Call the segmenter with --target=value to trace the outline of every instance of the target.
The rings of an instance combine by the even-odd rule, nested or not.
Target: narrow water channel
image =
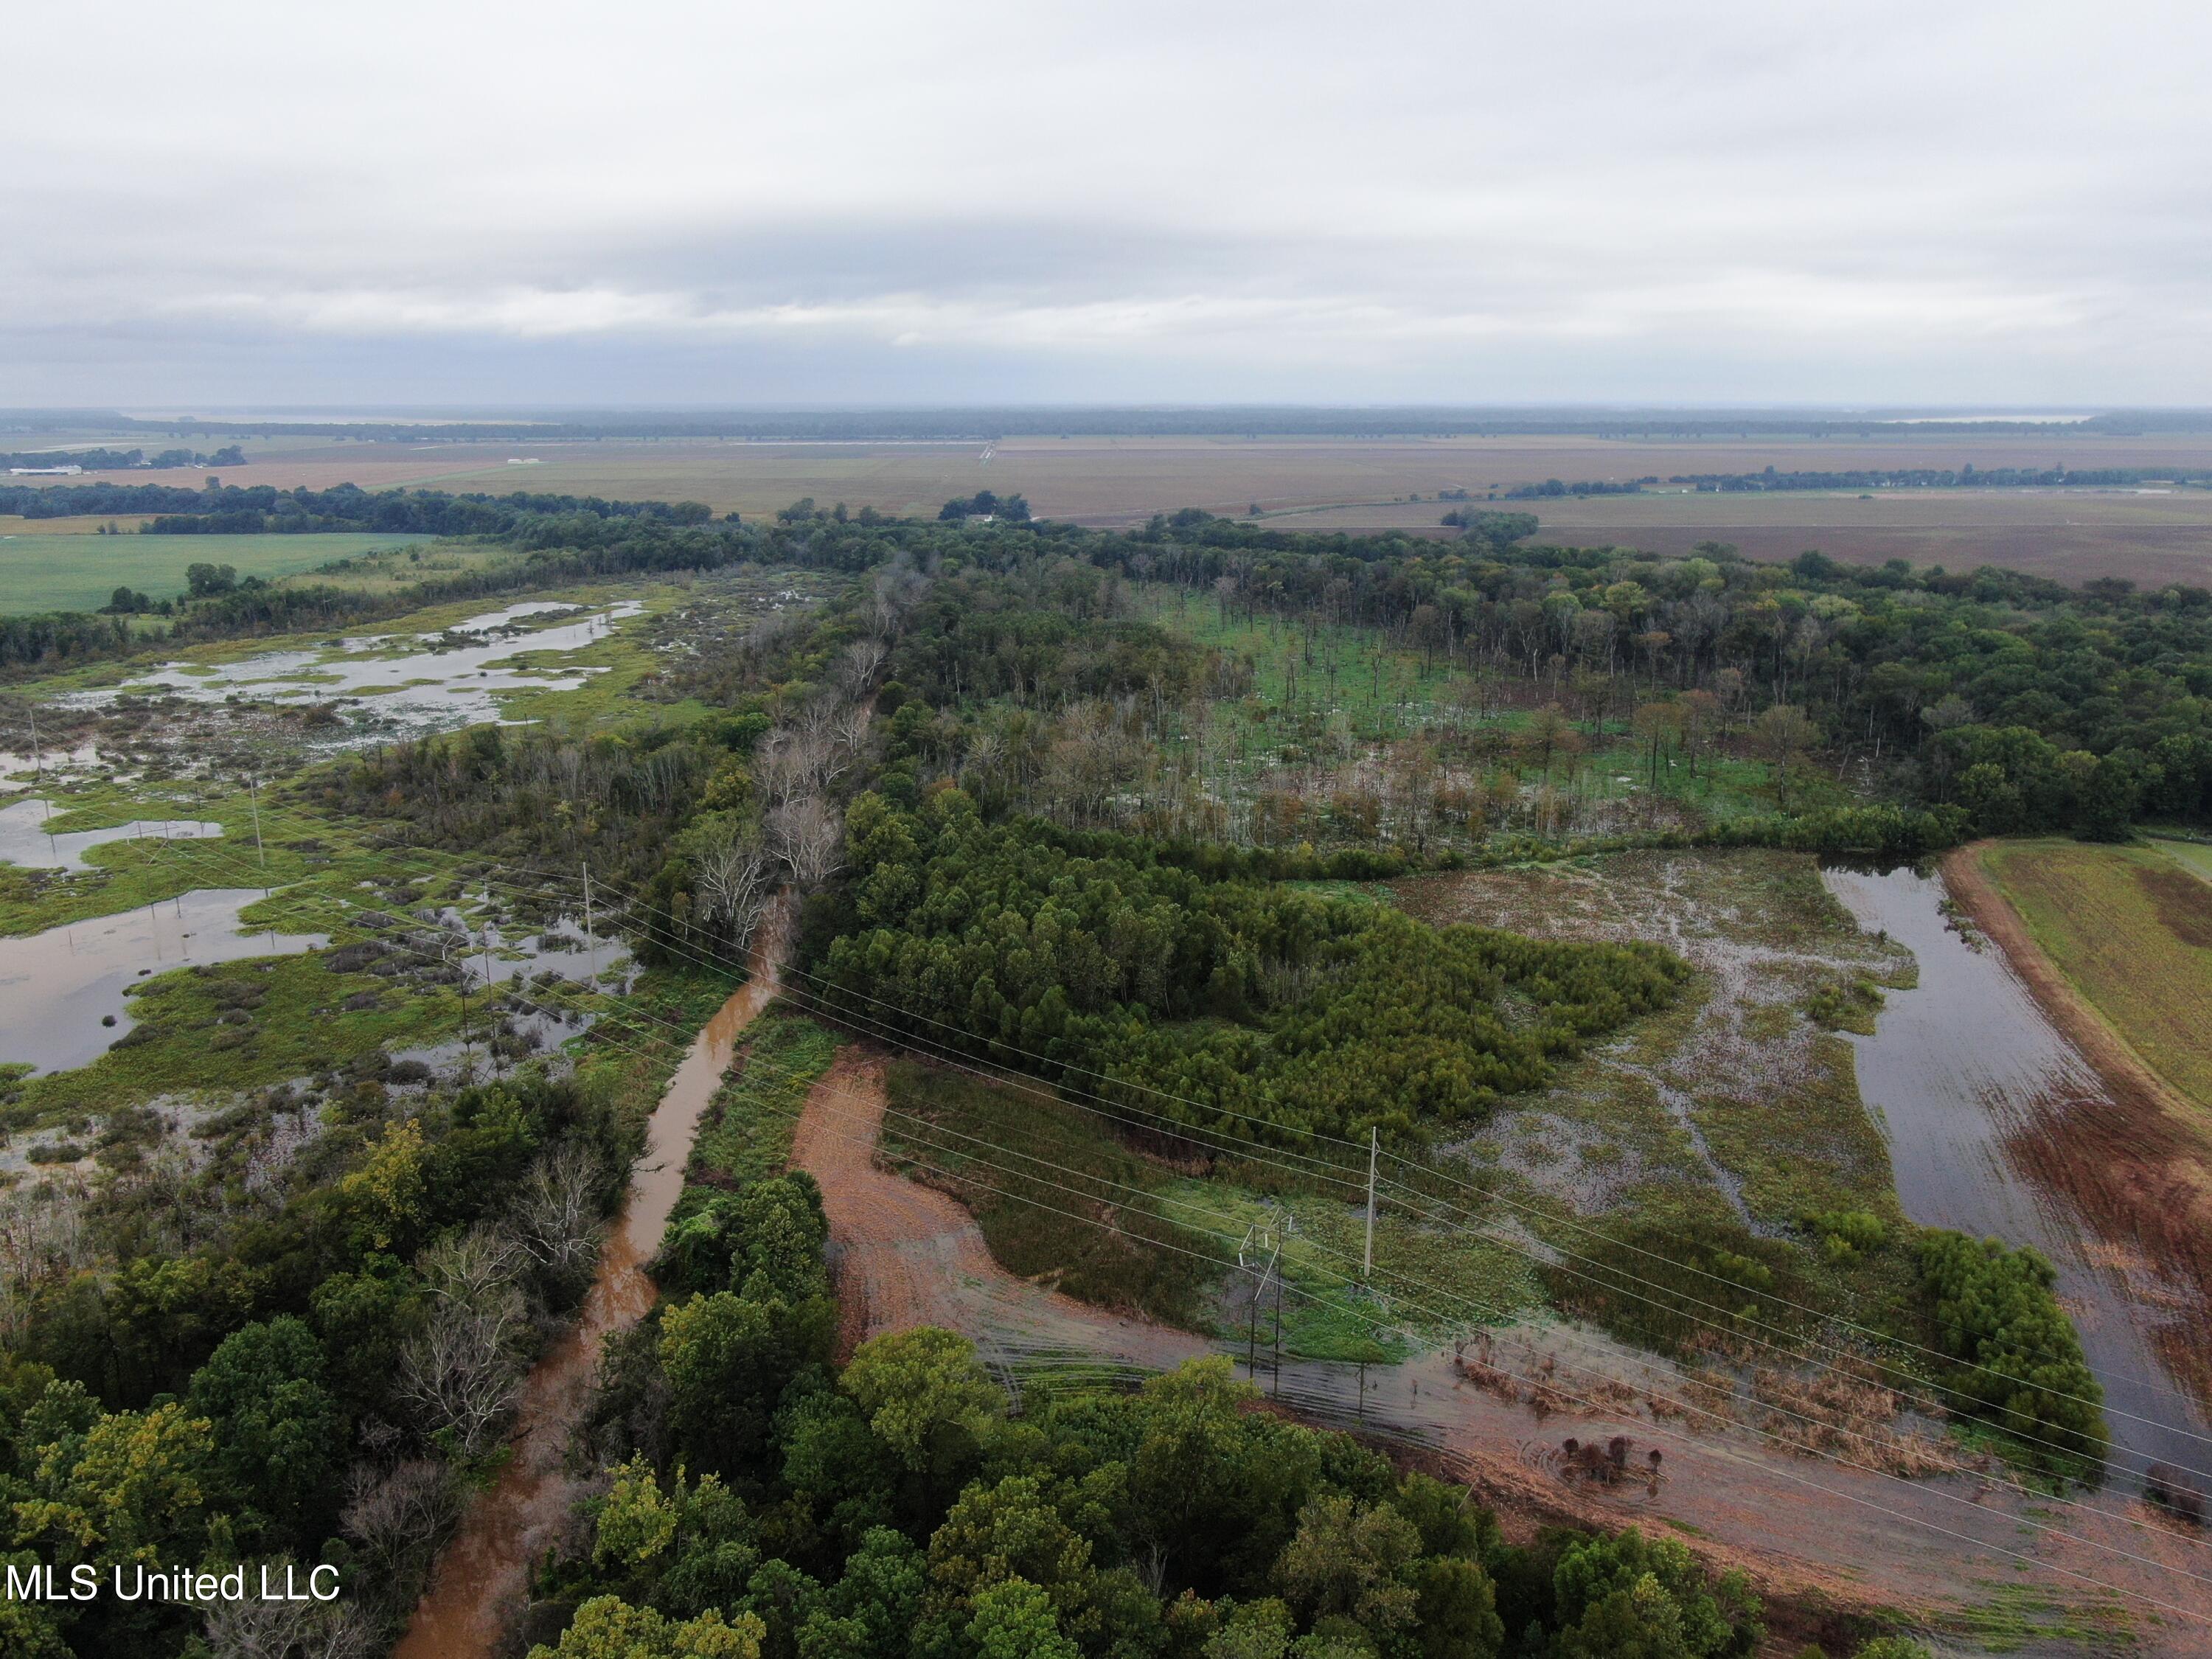
[[[1873,1036],[1854,1038],[1861,1095],[1886,1127],[1900,1204],[1915,1222],[2036,1248],[2055,1265],[2059,1294],[2078,1328],[2087,1359],[2104,1388],[2116,1459],[2137,1471],[2152,1461],[2197,1470],[2212,1467],[2212,1426],[2160,1360],[2152,1334],[2173,1315],[2148,1285],[2096,1257],[2093,1226],[2066,1196],[2031,1178],[2013,1148],[2044,1131],[2057,1113],[2112,1109],[2100,1077],[2053,1025],[1994,943],[1977,949],[1946,921],[1942,879],[1904,868],[1877,874],[1837,868],[1823,872],[1826,886],[1865,930],[1884,932],[1911,950],[1920,968],[1917,989],[1888,992]]]
[[[696,1034],[648,1121],[647,1147],[633,1168],[623,1212],[609,1235],[595,1278],[574,1324],[533,1369],[524,1387],[511,1459],[494,1484],[471,1505],[394,1655],[394,1659],[489,1659],[525,1593],[527,1569],[560,1528],[574,1492],[563,1465],[568,1444],[586,1405],[605,1338],[635,1323],[651,1309],[658,1293],[647,1271],[678,1197],[698,1126],[747,1028],[777,994],[792,915],[787,905],[779,903],[764,921],[750,954],[750,978]]]

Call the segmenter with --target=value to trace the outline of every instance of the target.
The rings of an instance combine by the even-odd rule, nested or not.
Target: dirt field
[[[1595,1344],[1588,1350],[1507,1333],[1492,1351],[1499,1370],[1547,1383],[1534,1403],[1523,1403],[1462,1373],[1449,1352],[1390,1368],[1292,1363],[1255,1379],[1299,1414],[1424,1449],[1517,1519],[1671,1527],[1715,1565],[1742,1565],[1768,1595],[1841,1610],[1885,1605],[1914,1607],[1963,1630],[2002,1629],[2013,1651],[2069,1652],[2051,1632],[2106,1640],[2117,1622],[2133,1627],[2140,1652],[2212,1652],[2212,1627],[2148,1608],[2139,1597],[2187,1607],[2201,1555],[2131,1502],[2100,1495],[2058,1513],[2073,1542],[2023,1523],[2024,1511],[1999,1490],[1961,1479],[1907,1483],[1776,1451],[1738,1432],[1698,1434],[1638,1405],[1642,1389],[1669,1387],[1656,1363]],[[987,1361],[1004,1374],[1014,1362],[1146,1371],[1170,1366],[1208,1347],[1196,1337],[1091,1310],[1011,1275],[992,1260],[972,1219],[951,1199],[878,1169],[873,1152],[885,1104],[881,1060],[851,1049],[812,1091],[794,1139],[793,1162],[821,1182],[848,1318],[845,1343],[919,1322],[944,1323],[975,1337]],[[1571,1480],[1559,1446],[1565,1437],[1601,1440],[1617,1433],[1664,1450],[1664,1480],[1607,1490]],[[1636,1366],[1644,1382],[1601,1393],[1601,1385]],[[2127,1613],[2084,1579],[2133,1601]]]
[[[1496,504],[1535,511],[1543,538],[1579,544],[1611,544],[1677,555],[1709,538],[1731,544],[1747,557],[1781,562],[1812,548],[1848,562],[1874,564],[1893,558],[1958,570],[1993,563],[2068,582],[2113,574],[2144,584],[2212,582],[2212,491],[2191,489],[2156,495],[2118,490],[1880,491],[1868,495],[1808,492],[1770,495],[1647,495]],[[1279,520],[1286,528],[1364,530],[1395,527],[1441,535],[1441,508],[1427,502],[1295,514]]]
[[[768,514],[804,495],[896,514],[933,513],[945,500],[983,488],[1024,494],[1038,514],[1101,526],[1127,525],[1186,506],[1242,514],[1255,505],[1287,527],[1440,530],[1441,489],[1488,490],[1549,479],[1615,481],[1699,472],[1871,467],[2212,465],[2212,436],[1913,437],[1646,441],[1567,437],[1396,439],[1247,438],[1018,438],[998,443],[769,443],[682,440],[520,444],[354,442],[306,438],[244,441],[251,464],[222,471],[227,483],[539,490],[705,501],[719,513]],[[1677,551],[1708,538],[1735,542],[1750,556],[1787,558],[1813,545],[1841,558],[1876,562],[1893,556],[1955,568],[1996,562],[2069,580],[2104,573],[2142,580],[2212,580],[2212,493],[1989,491],[1913,494],[1594,497],[1531,502],[1548,535]]]

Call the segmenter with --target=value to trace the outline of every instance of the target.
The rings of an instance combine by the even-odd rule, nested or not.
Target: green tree
[[[874,1338],[857,1349],[840,1379],[842,1386],[866,1415],[872,1429],[904,1468],[928,1481],[971,1453],[975,1436],[1002,1411],[1002,1395],[985,1374],[968,1339],[937,1327],[920,1327]]]
[[[1420,1532],[1389,1504],[1364,1505],[1346,1494],[1330,1492],[1314,1497],[1300,1514],[1297,1531],[1278,1560],[1275,1575],[1290,1604],[1313,1617],[1346,1616],[1379,1639],[1410,1628],[1419,1615],[1419,1595],[1405,1576],[1421,1549]]]
[[[760,1659],[765,1631],[758,1619],[746,1613],[727,1620],[720,1610],[712,1610],[694,1620],[675,1622],[651,1607],[635,1607],[611,1595],[585,1601],[557,1644],[533,1646],[528,1659]]]
[[[783,1390],[805,1367],[826,1362],[834,1328],[834,1306],[823,1297],[810,1298],[794,1308],[779,1299],[752,1301],[728,1292],[716,1292],[669,1309],[662,1318],[659,1355],[672,1392],[668,1421],[691,1466],[710,1472],[756,1468],[765,1454],[774,1412]]]
[[[1054,1604],[1045,1590],[1017,1577],[992,1584],[976,1595],[966,1631],[978,1659],[1079,1659],[1081,1649],[1058,1629]]]
[[[214,1463],[234,1493],[299,1543],[312,1543],[333,1513],[348,1436],[344,1415],[325,1384],[322,1346],[306,1322],[289,1316],[245,1327],[224,1340],[192,1379],[186,1400],[193,1413],[212,1420]]]

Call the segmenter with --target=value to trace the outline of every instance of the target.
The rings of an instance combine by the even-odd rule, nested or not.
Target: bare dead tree
[[[757,750],[752,775],[761,799],[771,808],[780,806],[814,787],[812,757],[804,750],[801,738],[793,732],[780,731],[771,733]]]
[[[848,698],[855,701],[864,698],[889,656],[889,647],[881,638],[869,637],[854,641],[846,653],[839,667],[839,682]]]
[[[518,1245],[555,1284],[573,1289],[587,1280],[599,1251],[599,1195],[607,1170],[604,1160],[588,1146],[571,1141],[534,1160],[520,1183],[510,1218]]]
[[[487,1450],[520,1393],[523,1372],[520,1353],[530,1325],[526,1301],[516,1279],[522,1254],[513,1240],[481,1226],[457,1239],[432,1247],[421,1263],[430,1291],[428,1318],[402,1350],[399,1391],[433,1432],[450,1431],[471,1456]]]
[[[207,1610],[205,1629],[209,1646],[218,1659],[368,1659],[383,1647],[371,1622],[359,1609],[342,1602],[266,1601],[252,1597],[233,1602],[219,1602]],[[266,1570],[279,1576],[289,1562],[268,1563]],[[250,1583],[258,1586],[257,1568],[248,1568]]]
[[[21,1337],[28,1317],[32,1295],[41,1283],[71,1275],[91,1261],[92,1247],[83,1218],[83,1184],[79,1181],[43,1191],[19,1187],[0,1193],[0,1341],[11,1346]]]
[[[363,1564],[379,1582],[399,1580],[408,1562],[433,1541],[453,1516],[457,1507],[447,1468],[436,1459],[416,1458],[389,1466],[356,1465],[349,1481],[349,1499],[339,1517],[345,1534],[359,1543]]]
[[[771,843],[790,868],[795,880],[804,886],[819,885],[838,869],[842,861],[842,819],[818,794],[799,798],[777,809],[769,818],[768,826]]]
[[[726,930],[738,949],[745,947],[773,892],[776,875],[771,854],[756,836],[739,829],[734,823],[725,823],[720,832],[710,836],[694,860],[694,873],[706,921]]]

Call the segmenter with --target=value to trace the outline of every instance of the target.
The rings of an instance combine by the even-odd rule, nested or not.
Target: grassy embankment
[[[1995,844],[1983,852],[1981,865],[2022,918],[2035,944],[2122,1042],[2174,1091],[2212,1114],[2212,849],[2179,842],[2124,847],[2040,840]]]

